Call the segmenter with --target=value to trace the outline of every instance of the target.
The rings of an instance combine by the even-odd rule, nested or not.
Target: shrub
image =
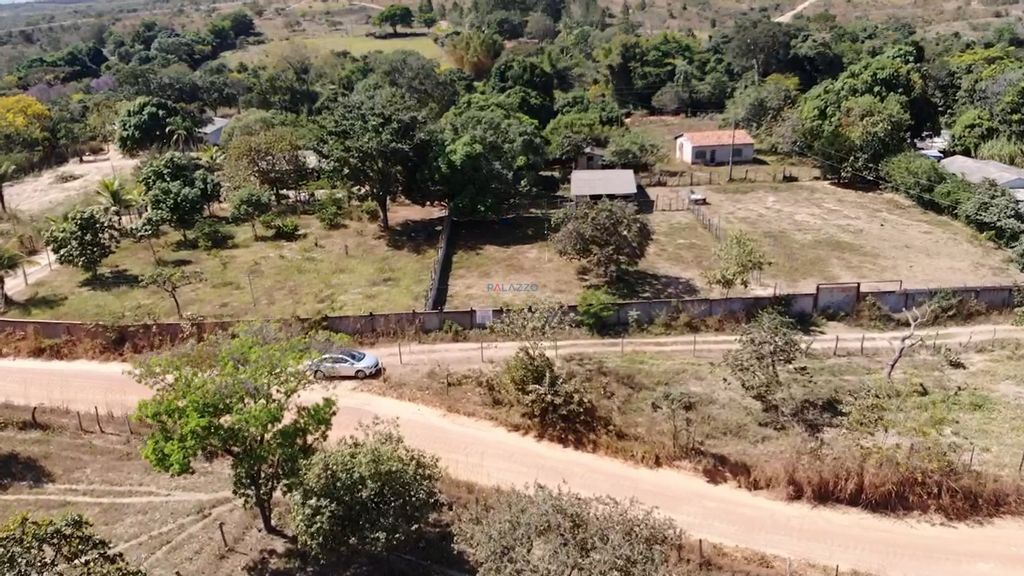
[[[941,212],[948,212],[954,210],[937,203],[934,195],[936,188],[943,184],[950,175],[933,160],[917,152],[913,151],[899,154],[888,159],[882,164],[882,176],[892,189],[907,196],[913,201],[927,209]]]
[[[788,499],[825,503],[836,503],[859,507],[877,512],[898,513],[919,512],[940,514],[947,518],[957,520],[1021,513],[1024,509],[1024,487],[1020,483],[977,470],[968,470],[951,457],[949,448],[937,445],[913,446],[909,448],[896,445],[867,447],[840,442],[839,444],[807,446],[798,449],[787,457],[767,457],[752,466],[749,477],[739,482],[750,489],[782,489]]]
[[[317,220],[327,229],[335,229],[341,226],[343,221],[348,203],[347,197],[333,190],[324,194],[322,198],[316,203],[315,212]]]
[[[210,218],[204,218],[198,222],[194,230],[195,241],[198,248],[205,251],[230,247],[235,239],[235,235],[218,221]]]
[[[581,378],[570,378],[558,372],[550,358],[541,351],[524,346],[506,363],[504,375],[510,387],[516,394],[524,415],[537,425],[541,435],[554,437],[560,440],[577,443],[585,440],[600,427],[601,422],[596,405],[589,389]]]
[[[607,290],[603,289],[588,289],[581,292],[577,302],[577,312],[580,323],[593,332],[597,332],[608,318],[615,312],[615,305],[616,300]]]
[[[331,560],[347,553],[384,554],[397,550],[413,541],[439,507],[441,501],[438,486],[442,473],[436,458],[408,446],[394,427],[375,426],[364,429],[363,437],[347,437],[335,447],[319,452],[305,465],[296,489],[290,499],[295,533],[300,545],[320,560]]]
[[[466,550],[481,574],[492,576],[551,576],[573,574],[592,576],[666,576],[670,574],[674,548],[683,537],[672,522],[633,502],[622,502],[606,497],[586,497],[569,492],[557,491],[537,485],[532,493],[513,491],[502,494],[493,504],[472,509],[460,518],[455,527],[456,542]]]
[[[266,214],[258,219],[261,225],[272,233],[272,237],[277,240],[292,241],[297,239],[301,233],[301,229],[298,222],[294,218],[288,217],[282,217],[276,214]]]
[[[375,202],[371,200],[362,201],[358,206],[358,212],[362,218],[369,222],[377,222],[380,218],[380,212],[379,208]]]

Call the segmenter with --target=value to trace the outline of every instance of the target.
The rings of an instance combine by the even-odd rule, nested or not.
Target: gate
[[[852,315],[856,310],[859,301],[860,283],[827,283],[817,285],[814,309],[815,313]]]

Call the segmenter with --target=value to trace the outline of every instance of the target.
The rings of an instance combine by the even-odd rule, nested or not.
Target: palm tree
[[[196,136],[196,126],[191,120],[183,116],[177,116],[169,120],[166,130],[166,133],[170,140],[170,144],[181,151],[185,151],[191,148],[195,142]]]
[[[122,213],[129,210],[137,204],[138,199],[136,189],[126,187],[117,176],[101,179],[97,185],[96,194],[102,198],[105,204],[115,209],[119,220],[121,219]]]
[[[14,179],[17,169],[12,163],[4,163],[0,164],[0,210],[5,213],[7,212],[5,198],[3,188],[4,184]]]
[[[5,289],[5,282],[7,273],[14,271],[20,268],[26,260],[26,256],[8,245],[6,246],[0,246],[0,311],[6,311],[7,295]]]
[[[221,168],[225,155],[223,149],[217,146],[209,145],[204,145],[198,150],[197,155],[199,163],[210,172],[218,172]]]

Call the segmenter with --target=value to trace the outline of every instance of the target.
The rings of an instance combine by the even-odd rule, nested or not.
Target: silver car
[[[316,379],[339,377],[353,377],[361,379],[377,374],[384,369],[378,357],[356,350],[350,349],[342,349],[322,356],[306,364],[306,368]]]

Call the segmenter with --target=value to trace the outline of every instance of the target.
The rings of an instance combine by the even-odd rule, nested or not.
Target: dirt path
[[[55,256],[50,252],[42,252],[32,256],[25,264],[25,274],[23,275],[20,271],[12,272],[5,281],[5,289],[8,295],[14,295],[23,290],[37,280],[43,277],[60,266],[56,262]],[[24,283],[27,276],[28,284]]]
[[[606,457],[579,452],[513,433],[492,424],[409,403],[355,391],[350,384],[327,385],[306,395],[309,401],[330,394],[338,399],[339,411],[332,434],[334,438],[353,431],[358,423],[376,416],[397,420],[409,443],[437,455],[453,476],[470,481],[507,486],[521,486],[535,482],[566,486],[584,493],[635,499],[658,508],[694,536],[847,569],[855,568],[882,575],[962,576],[971,574],[1002,576],[1018,575],[1024,563],[1024,521],[999,520],[979,525],[957,525],[883,517],[845,508],[814,507],[801,503],[783,502],[729,486],[714,486],[695,475],[673,469],[646,469]],[[125,364],[4,360],[0,362],[0,399],[26,404],[41,403],[74,408],[128,409],[151,392],[124,375]],[[436,362],[460,365],[479,362],[479,344],[416,345],[403,359],[408,367]],[[559,343],[559,350],[602,352],[622,345],[669,350],[693,348],[692,337],[622,341],[582,341]],[[1009,325],[947,329],[936,332],[940,343],[979,341],[979,334],[996,332],[999,338],[1020,338],[1024,332]],[[698,337],[698,350],[716,352],[731,346],[731,336]],[[865,345],[888,346],[900,333],[865,335]],[[860,347],[860,334],[840,334],[840,348]],[[515,343],[503,343],[492,348],[494,357],[514,351]],[[835,334],[821,336],[821,346],[835,346]],[[377,350],[386,359],[398,350]]]
[[[787,23],[791,21],[797,15],[810,6],[814,4],[818,0],[805,0],[794,9],[774,19],[776,22]]]
[[[8,207],[25,214],[39,213],[92,193],[101,179],[115,175],[127,176],[132,170],[139,160],[122,156],[118,151],[112,150],[108,159],[80,163],[76,159],[62,166],[49,169],[35,175],[17,181],[3,188]],[[75,175],[76,179],[63,183],[57,179],[60,174]]]

